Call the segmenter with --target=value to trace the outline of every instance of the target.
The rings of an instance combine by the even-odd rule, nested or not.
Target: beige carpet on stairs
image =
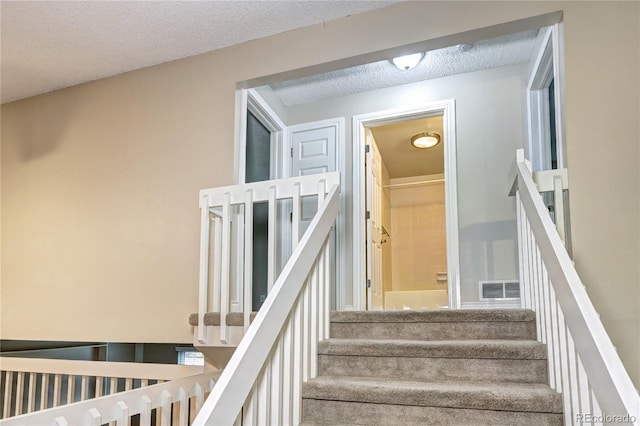
[[[548,386],[546,348],[535,340],[535,317],[533,312],[525,310],[457,310],[459,311],[333,312],[331,320],[331,338],[320,343],[318,350],[318,376],[303,385],[303,424],[380,425],[563,425],[561,396]]]

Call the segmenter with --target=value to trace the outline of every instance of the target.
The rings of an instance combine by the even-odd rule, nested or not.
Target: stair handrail
[[[220,372],[216,371],[187,377],[141,388],[100,397],[0,420],[0,426],[49,425],[63,426],[76,425],[101,425],[112,422],[121,425],[131,424],[131,417],[140,415],[140,425],[147,425],[152,424],[153,409],[155,410],[156,424],[175,424],[186,425],[203,404],[206,394],[211,391]],[[195,401],[193,405],[191,401],[192,397]]]
[[[220,425],[232,425],[242,416],[242,424],[299,424],[301,416],[301,392],[302,382],[317,375],[317,342],[328,338],[329,328],[329,248],[328,243],[339,209],[339,184],[333,184],[325,200],[320,200],[318,211],[294,251],[220,377],[214,388],[194,421],[195,425],[213,424]]]
[[[620,423],[640,424],[640,397],[594,307],[544,204],[532,177],[531,164],[524,159],[524,151],[519,149],[516,156],[518,187],[517,197],[520,271],[523,287],[522,306],[537,311],[538,340],[547,344],[550,365],[549,370],[550,385],[563,395],[565,424],[579,424],[593,421],[597,424]]]

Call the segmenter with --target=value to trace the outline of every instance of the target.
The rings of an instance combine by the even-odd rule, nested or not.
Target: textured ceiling
[[[410,144],[411,137],[421,132],[434,132],[443,135],[443,118],[443,115],[408,121],[370,128],[384,162],[391,178],[400,178],[444,173],[444,141],[432,148],[426,149],[417,149]]]
[[[522,63],[529,61],[533,51],[537,34],[536,30],[485,40],[466,46],[469,50],[456,46],[426,52],[425,56],[416,67],[408,71],[398,69],[388,60],[363,65],[270,85],[286,106],[317,101],[430,79]]]
[[[1,99],[3,103],[158,64],[218,49],[251,40],[389,5],[394,1],[61,1],[4,1],[0,2],[1,26]]]

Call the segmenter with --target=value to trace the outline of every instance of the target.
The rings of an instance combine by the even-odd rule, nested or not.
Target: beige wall
[[[567,140],[571,187],[571,214],[575,260],[605,324],[635,380],[640,385],[640,325],[639,138],[639,4],[635,2],[494,2],[410,2],[299,30],[2,106],[2,338],[131,341],[189,341],[188,314],[196,309],[198,188],[232,183],[234,90],[237,82],[365,54],[564,9],[565,37]],[[353,65],[368,58],[350,60]],[[608,143],[598,144],[604,134]]]

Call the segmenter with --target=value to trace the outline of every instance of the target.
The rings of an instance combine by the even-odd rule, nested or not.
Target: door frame
[[[271,169],[271,179],[289,177],[289,169],[287,153],[288,151],[285,146],[285,133],[287,129],[286,125],[275,112],[255,89],[238,89],[236,93],[236,101],[234,151],[234,184],[245,184],[246,150],[246,139],[247,111],[251,112],[271,133],[271,153],[270,164],[276,166]]]
[[[285,147],[287,126],[269,105],[255,89],[238,89],[236,93],[236,100],[234,146],[234,184],[245,184],[246,159],[247,111],[251,112],[271,133],[270,146],[270,179],[274,179],[288,177],[289,167],[287,154],[289,150]],[[236,278],[244,276],[244,263],[233,261],[236,266],[231,272],[231,282],[237,284],[230,287],[231,305],[230,312],[239,312],[243,310],[244,289],[242,285],[242,280]],[[237,224],[232,227],[233,241],[241,241],[244,234],[244,224],[241,219],[242,215],[238,212],[233,212],[231,221]],[[283,239],[290,240],[291,230],[287,215],[280,211],[277,220],[282,231]],[[235,250],[232,249],[232,257],[239,260],[244,256],[242,244],[235,244]],[[276,253],[278,265],[283,254],[280,252]]]
[[[551,169],[550,159],[551,155],[548,149],[550,144],[549,111],[548,89],[552,79],[554,82],[554,96],[556,100],[555,116],[558,169],[567,168],[566,145],[566,133],[564,123],[565,110],[564,95],[564,69],[562,60],[563,56],[562,52],[563,46],[561,34],[561,24],[557,23],[547,28],[543,36],[541,46],[533,66],[527,88],[529,128],[529,155],[534,171],[546,170]]]
[[[460,305],[458,211],[456,150],[455,99],[448,99],[409,108],[399,108],[352,116],[353,144],[353,185],[352,189],[353,199],[353,267],[354,299],[355,309],[366,310],[366,234],[365,230],[366,224],[365,213],[366,207],[365,178],[365,128],[411,120],[442,114],[445,144],[444,149],[445,201],[446,221],[448,289],[449,309],[458,309]]]

